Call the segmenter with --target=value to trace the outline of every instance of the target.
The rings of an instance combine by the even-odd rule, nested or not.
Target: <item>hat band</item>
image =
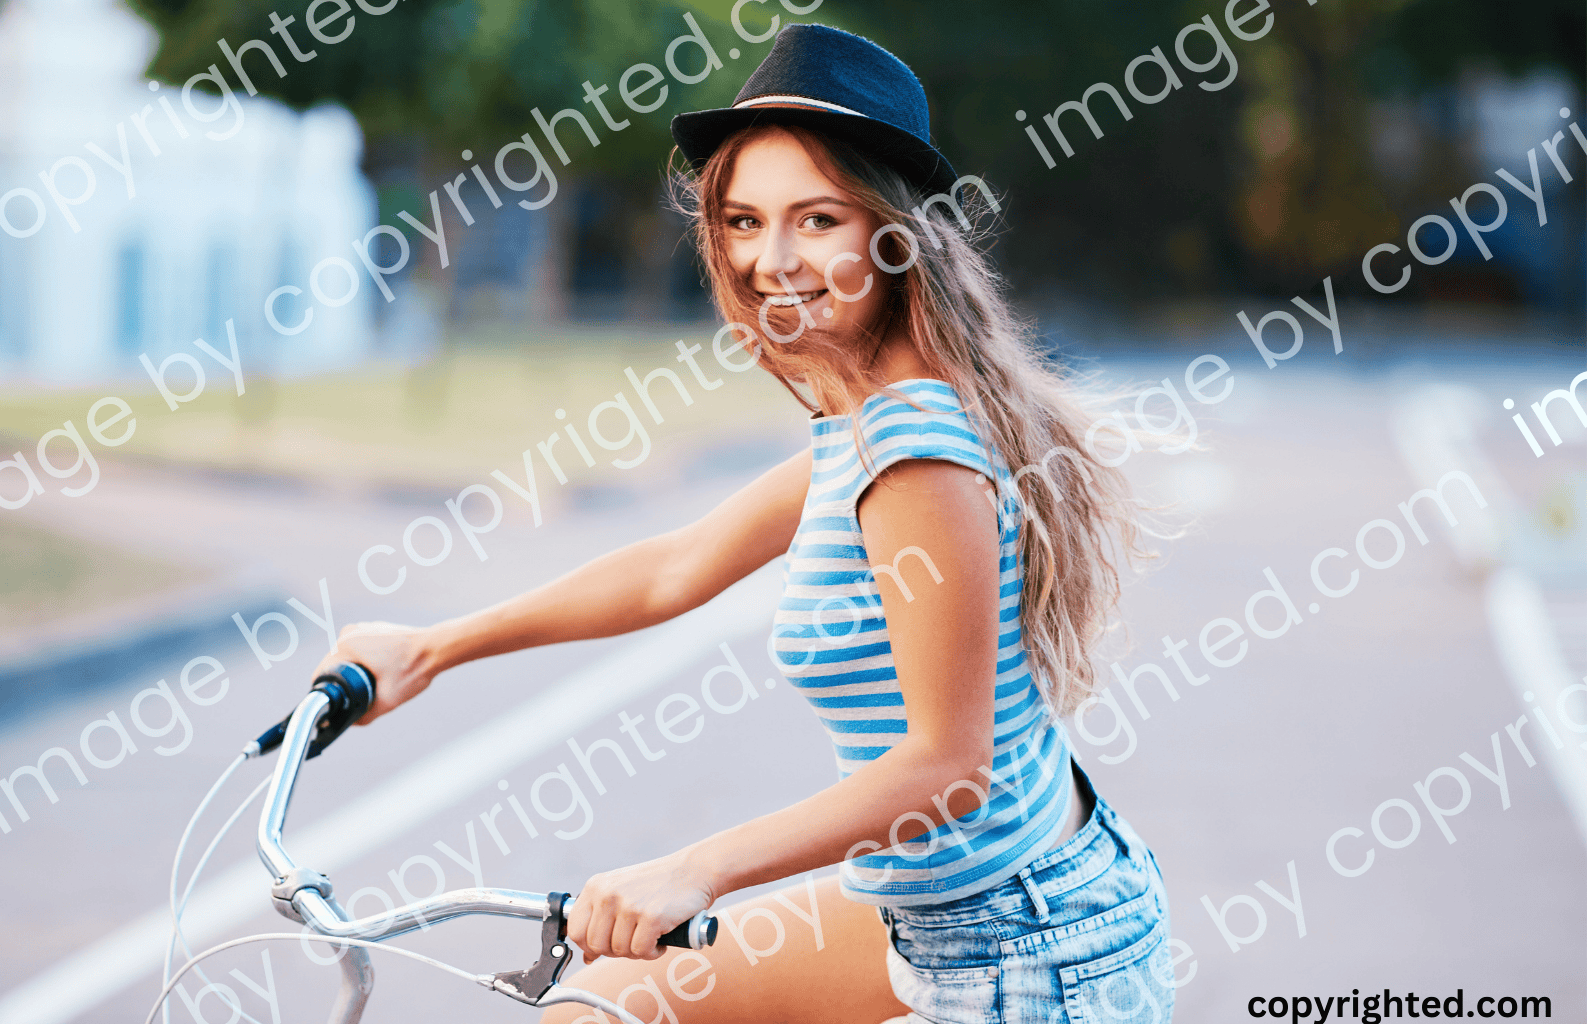
[[[863,117],[869,117],[861,112],[831,102],[802,96],[782,95],[768,95],[745,100],[734,104],[733,109],[737,109],[766,104],[788,104],[805,105],[840,113]]]

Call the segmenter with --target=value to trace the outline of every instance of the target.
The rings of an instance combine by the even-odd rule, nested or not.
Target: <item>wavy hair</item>
[[[880,378],[869,357],[893,320],[901,317],[920,358],[955,390],[983,441],[1011,469],[1011,480],[997,482],[1020,525],[1019,551],[1024,573],[1020,620],[1027,660],[1056,714],[1071,714],[1098,686],[1092,658],[1119,601],[1122,564],[1154,557],[1142,538],[1157,535],[1145,524],[1122,471],[1093,447],[1098,434],[1121,440],[1122,418],[1104,411],[1121,397],[1081,378],[1041,353],[1033,323],[1017,316],[1006,296],[1006,284],[985,249],[992,232],[982,226],[1001,207],[978,178],[965,206],[945,194],[926,199],[896,171],[842,141],[799,126],[755,125],[730,135],[696,174],[670,164],[669,195],[673,208],[684,215],[705,268],[714,305],[728,323],[767,328],[792,341],[759,344],[759,361],[812,412],[855,413],[872,394],[909,401]],[[737,156],[747,143],[769,131],[791,133],[826,177],[891,229],[873,240],[874,253],[899,272],[890,273],[890,299],[878,325],[812,326],[801,308],[763,306],[763,298],[729,262],[723,202]],[[836,396],[845,407],[821,409],[814,396]]]

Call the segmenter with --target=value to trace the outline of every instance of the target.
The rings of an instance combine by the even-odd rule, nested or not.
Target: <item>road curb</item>
[[[60,696],[79,696],[116,682],[169,655],[171,649],[193,649],[226,633],[238,640],[231,614],[241,612],[246,620],[282,604],[284,591],[273,582],[254,579],[203,583],[136,600],[0,638],[0,723],[8,724],[39,710]]]

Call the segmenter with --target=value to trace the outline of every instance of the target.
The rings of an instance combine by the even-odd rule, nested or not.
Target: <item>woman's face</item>
[[[727,252],[733,268],[773,308],[794,303],[789,289],[798,294],[817,326],[861,326],[875,329],[890,287],[889,275],[875,267],[870,255],[870,239],[882,223],[877,216],[857,203],[822,173],[796,139],[789,132],[773,131],[758,136],[739,150],[721,208]],[[851,297],[839,298],[833,289]]]

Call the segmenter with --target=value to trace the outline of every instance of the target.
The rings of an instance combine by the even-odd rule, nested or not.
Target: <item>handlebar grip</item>
[[[703,911],[694,917],[661,936],[658,940],[659,946],[689,949],[698,949],[714,944],[718,930],[718,920]]]
[[[338,665],[331,671],[317,677],[311,689],[323,691],[330,699],[330,708],[321,719],[305,759],[316,757],[342,734],[346,728],[363,716],[374,701],[376,684],[372,673],[361,664],[349,662]]]
[[[373,676],[366,667],[356,663],[343,663],[330,672],[317,676],[311,688],[325,693],[331,703],[317,726],[315,737],[306,754],[306,759],[316,757],[352,724],[362,717],[374,701],[376,684]],[[291,714],[260,735],[244,749],[244,754],[251,757],[265,754],[281,746]]]

